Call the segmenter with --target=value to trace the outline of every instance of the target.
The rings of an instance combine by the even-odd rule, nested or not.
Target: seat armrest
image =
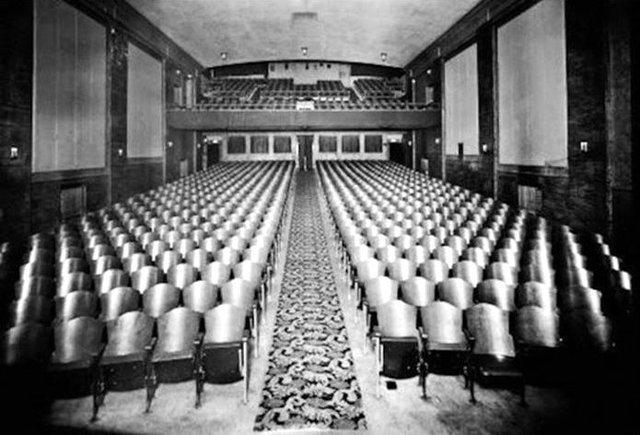
[[[475,337],[472,334],[467,328],[464,328],[463,331],[467,341],[469,351],[473,351],[476,341]]]
[[[155,347],[157,343],[158,338],[156,337],[152,337],[151,341],[145,346],[145,352],[150,353],[152,352]]]
[[[195,350],[199,349],[202,345],[204,340],[204,334],[203,332],[199,332],[194,340],[194,348]]]

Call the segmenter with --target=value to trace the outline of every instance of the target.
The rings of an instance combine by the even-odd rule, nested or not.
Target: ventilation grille
[[[518,201],[519,207],[531,211],[540,211],[542,207],[542,193],[541,189],[532,186],[520,185],[518,187]]]
[[[86,186],[84,185],[65,187],[61,189],[60,196],[60,212],[63,220],[78,217],[85,213],[86,209]]]

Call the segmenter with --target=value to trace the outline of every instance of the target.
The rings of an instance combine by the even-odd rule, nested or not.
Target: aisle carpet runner
[[[316,188],[316,182],[313,173],[301,171],[298,175],[285,269],[278,305],[272,346],[269,356],[269,365],[259,411],[254,426],[255,431],[313,428],[330,429],[365,429],[366,425],[359,388],[353,368],[353,361],[333,275]]]

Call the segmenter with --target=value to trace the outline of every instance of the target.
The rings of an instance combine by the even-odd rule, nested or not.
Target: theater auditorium
[[[3,0],[0,4],[0,374],[1,422],[7,432],[74,434],[448,434],[638,433],[638,296],[631,285],[638,266],[637,181],[640,140],[638,2],[630,0]]]

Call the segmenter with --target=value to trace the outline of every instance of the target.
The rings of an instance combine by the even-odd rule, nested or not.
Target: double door
[[[314,137],[313,135],[297,135],[298,147],[298,166],[300,170],[308,171],[313,169],[313,155],[312,148]]]

